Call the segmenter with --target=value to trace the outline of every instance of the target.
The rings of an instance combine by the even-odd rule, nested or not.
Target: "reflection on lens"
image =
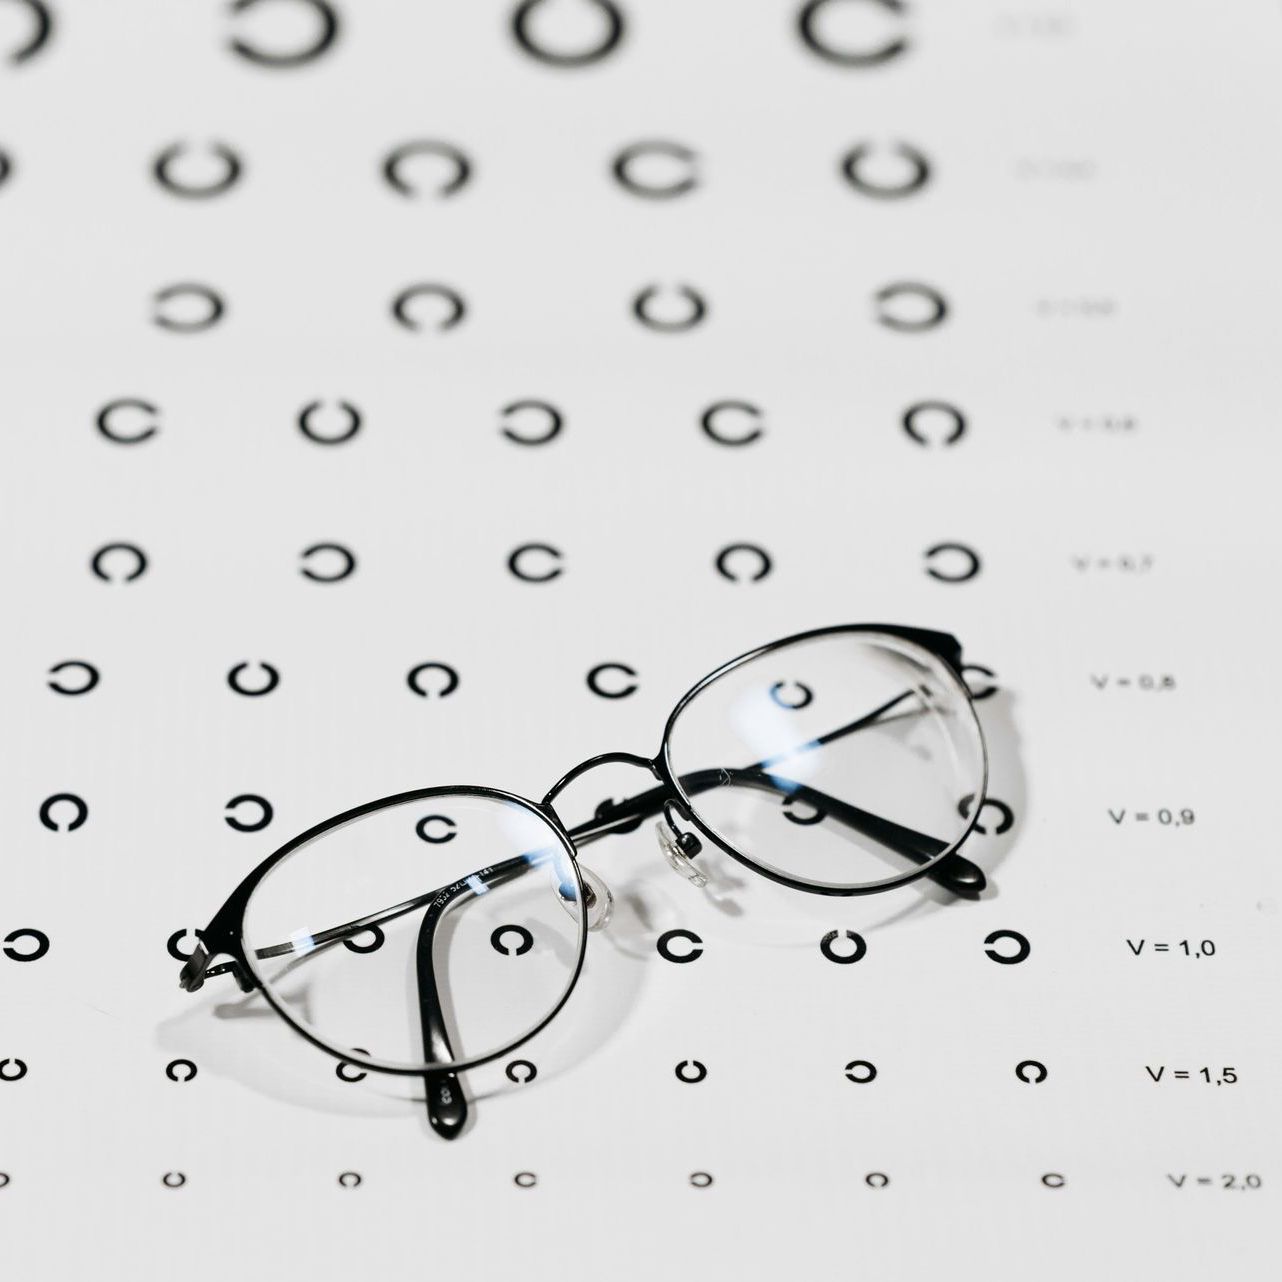
[[[726,844],[779,877],[822,890],[864,889],[895,882],[946,856],[968,831],[975,804],[962,814],[958,804],[967,796],[982,798],[986,784],[986,752],[970,698],[959,678],[937,657],[913,642],[876,632],[836,632],[813,637],[770,650],[724,673],[693,696],[675,718],[668,740],[667,760],[693,814]]]
[[[563,1003],[581,967],[586,936],[583,886],[571,853],[556,829],[526,801],[479,790],[430,790],[388,799],[358,818],[335,823],[295,849],[265,875],[246,904],[243,938],[252,966],[271,999],[297,1027],[346,1059],[409,1071],[479,1062],[503,1053],[541,1026]]]

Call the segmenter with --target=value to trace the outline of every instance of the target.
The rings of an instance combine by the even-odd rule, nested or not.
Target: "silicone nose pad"
[[[693,833],[678,833],[664,817],[656,823],[656,833],[660,847],[668,864],[677,872],[696,887],[705,887],[708,883],[708,877],[692,863],[692,857],[698,854],[702,848],[699,840]]]
[[[590,868],[580,865],[581,875],[588,893],[588,930],[597,931],[606,928],[613,914],[614,898],[608,885]]]
[[[587,912],[587,927],[589,931],[598,931],[607,926],[613,914],[614,899],[609,887],[594,871],[580,863],[579,870],[584,889]],[[567,887],[558,887],[558,896],[563,908],[574,917],[578,911],[571,889]]]

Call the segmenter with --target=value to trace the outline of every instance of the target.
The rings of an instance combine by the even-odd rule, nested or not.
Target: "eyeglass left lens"
[[[840,627],[774,645],[727,668],[694,690],[673,718],[664,752],[689,812],[733,851],[787,883],[828,893],[860,893],[889,887],[939,863],[965,838],[984,794],[987,770],[984,742],[968,690],[940,658],[918,644],[891,633]]]
[[[326,827],[275,865],[254,890],[245,909],[243,938],[250,965],[276,1007],[297,1027],[343,1057],[405,1072],[480,1062],[502,1053],[540,1027],[562,1004],[577,978],[586,939],[584,892],[572,855],[557,830],[529,804],[500,794],[462,789],[392,797],[364,815]]]

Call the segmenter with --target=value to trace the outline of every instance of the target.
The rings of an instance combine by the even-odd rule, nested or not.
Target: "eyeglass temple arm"
[[[422,907],[445,890],[436,889],[393,906],[307,936],[305,941],[295,940],[254,950],[253,957],[259,960],[294,954],[301,960],[314,956],[336,944]],[[210,955],[203,944],[198,944],[189,957],[180,974],[180,987],[187,991],[197,991],[206,979],[229,973],[234,975],[243,991],[252,992],[257,986],[245,972],[240,962],[236,959],[213,966],[207,965]]]
[[[436,932],[445,911],[459,899],[449,899],[443,891],[433,899],[424,915],[418,932],[416,954],[416,978],[425,1058],[427,1062],[450,1063],[455,1059],[438,986],[433,954]],[[456,1073],[448,1071],[424,1077],[428,1121],[435,1132],[446,1139],[455,1139],[462,1132],[468,1116],[467,1101]]]
[[[480,870],[448,886],[437,888],[392,906],[308,936],[305,945],[295,940],[254,950],[253,957],[260,960],[295,954],[300,963],[336,945],[440,899],[442,912],[466,893],[474,893],[478,882],[487,889],[521,875],[531,864],[545,861],[545,855],[540,852],[533,856],[518,856],[499,865]],[[205,979],[229,973],[235,975],[243,991],[253,992],[259,985],[247,975],[237,959],[209,967],[210,954],[202,943],[194,948],[180,974],[180,986],[187,991],[197,991]]]
[[[494,887],[517,878],[533,867],[550,861],[555,852],[549,849],[519,856],[473,874],[412,903],[430,902],[418,932],[416,952],[416,974],[425,1058],[430,1062],[450,1063],[454,1058],[438,983],[434,952],[435,936],[442,919],[449,910]],[[451,1140],[462,1134],[468,1115],[468,1106],[457,1072],[448,1070],[435,1074],[425,1074],[426,1104],[430,1126],[443,1138]]]

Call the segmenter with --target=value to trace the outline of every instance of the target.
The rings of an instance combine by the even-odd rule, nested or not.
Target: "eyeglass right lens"
[[[475,1062],[504,1052],[546,1021],[566,998],[581,964],[588,921],[583,884],[558,831],[531,806],[489,793],[457,790],[390,800],[362,817],[332,826],[293,851],[266,875],[247,902],[243,937],[253,970],[289,1022],[344,1057],[410,1071]]]

